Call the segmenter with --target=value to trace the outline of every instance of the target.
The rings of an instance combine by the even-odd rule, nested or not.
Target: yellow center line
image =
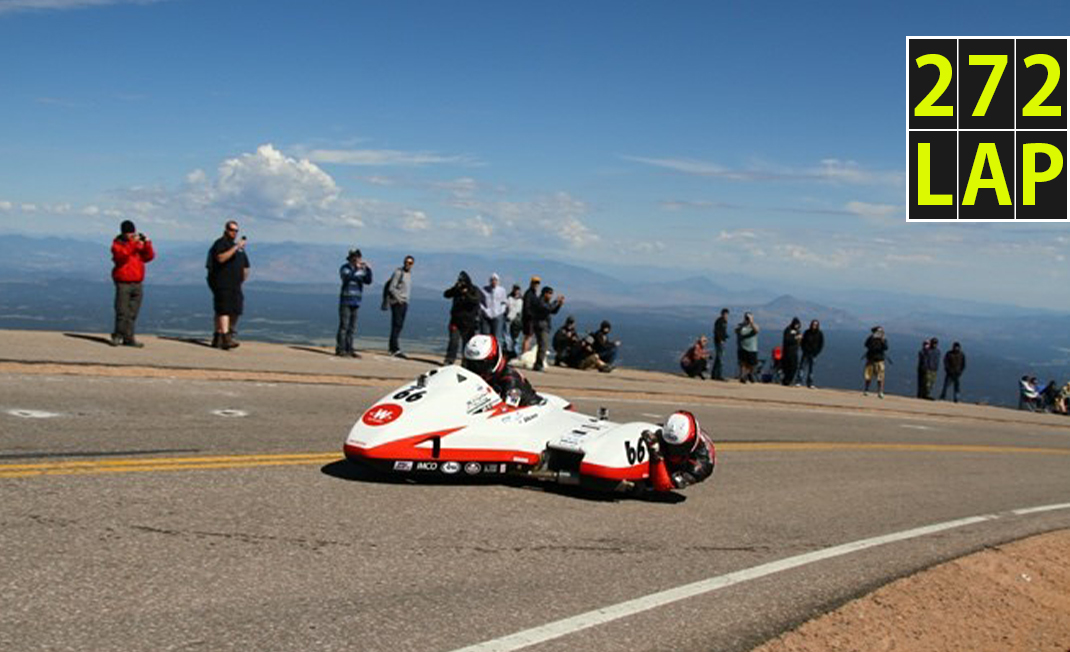
[[[167,471],[236,469],[271,466],[322,464],[342,460],[338,452],[315,453],[226,455],[191,457],[137,458],[121,458],[10,464],[0,464],[0,479],[50,475],[89,475]],[[719,452],[879,451],[900,452],[1070,455],[1070,448],[1036,448],[1015,446],[881,443],[842,442],[729,442],[716,445]]]

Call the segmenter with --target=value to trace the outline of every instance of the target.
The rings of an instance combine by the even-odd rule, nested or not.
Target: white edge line
[[[1070,508],[1070,503],[1065,503],[1059,504],[1013,510],[1011,513],[1015,515],[1026,515],[1036,513],[1066,509]]]
[[[1070,508],[1070,503],[1017,509],[1008,513],[976,516],[916,528],[848,543],[787,558],[666,590],[621,603],[597,609],[499,638],[458,649],[452,652],[511,652],[558,638],[602,624],[654,609],[675,602],[787,570],[890,543],[897,542],[1001,518],[1010,514],[1015,516]]]

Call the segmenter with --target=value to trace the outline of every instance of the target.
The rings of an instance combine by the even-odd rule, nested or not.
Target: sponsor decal
[[[515,462],[523,463],[527,463],[527,459],[523,457],[519,457],[515,456],[511,459]]]
[[[434,471],[438,469],[438,464],[435,462],[431,462],[424,461],[418,462],[415,466],[415,470],[420,471]]]
[[[496,397],[490,389],[484,387],[477,395],[467,401],[466,406],[466,411],[470,414],[478,413],[484,410],[492,404]]]
[[[456,474],[461,470],[461,466],[460,462],[452,461],[447,461],[441,464],[441,468],[442,472],[446,474]]]
[[[464,465],[464,470],[466,474],[471,475],[476,475],[480,473],[482,469],[482,465],[477,462],[469,462]]]
[[[393,468],[396,471],[412,471],[414,463],[411,461],[395,461]]]
[[[368,409],[362,417],[362,422],[369,426],[378,426],[385,425],[394,421],[401,416],[403,409],[400,405],[389,403],[384,403]]]

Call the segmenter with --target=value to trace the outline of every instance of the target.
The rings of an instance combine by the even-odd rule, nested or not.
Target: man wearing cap
[[[341,357],[359,358],[353,347],[353,339],[357,321],[357,314],[362,301],[363,287],[372,283],[373,276],[371,267],[363,261],[360,249],[352,249],[348,252],[347,261],[340,267],[341,288],[339,302],[339,325],[337,333],[335,355]]]
[[[523,296],[523,306],[521,316],[522,321],[523,343],[519,353],[525,352],[530,349],[531,340],[535,333],[534,326],[534,319],[535,305],[539,299],[539,287],[542,279],[538,276],[531,276],[529,287],[525,292]]]
[[[115,286],[115,326],[109,342],[113,346],[123,345],[139,348],[144,346],[135,339],[135,325],[143,298],[142,283],[144,279],[145,264],[153,260],[155,255],[152,243],[144,234],[138,233],[133,222],[125,219],[121,224],[120,234],[113,240],[111,251],[114,265],[112,275]]]
[[[552,315],[556,314],[561,308],[565,299],[564,295],[560,295],[555,298],[552,287],[547,286],[543,288],[539,296],[532,305],[531,311],[533,330],[537,344],[537,353],[533,371],[543,371],[548,347],[548,339],[552,326]]]

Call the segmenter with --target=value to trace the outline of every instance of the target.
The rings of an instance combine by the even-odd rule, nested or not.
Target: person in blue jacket
[[[353,339],[356,327],[358,310],[361,304],[364,286],[372,283],[373,275],[371,267],[363,261],[360,249],[353,249],[348,252],[347,262],[342,265],[339,271],[342,284],[339,301],[339,325],[337,333],[335,355],[342,357],[360,358],[353,348]]]

